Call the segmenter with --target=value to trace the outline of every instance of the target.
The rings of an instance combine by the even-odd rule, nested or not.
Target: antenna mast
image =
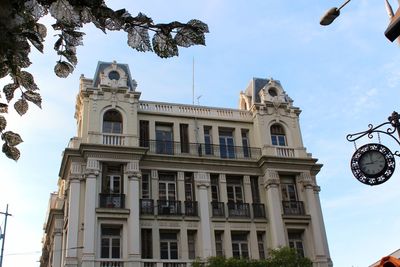
[[[194,58],[193,56],[192,65],[192,105],[196,104],[195,103],[195,93],[194,86],[195,88],[194,81],[195,80],[194,73],[195,69],[194,68],[195,64],[194,66],[195,62],[194,64]]]

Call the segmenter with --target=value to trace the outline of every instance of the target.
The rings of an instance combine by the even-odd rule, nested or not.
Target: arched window
[[[104,114],[103,119],[103,133],[107,133],[120,134],[122,133],[122,115],[116,110],[109,110]]]
[[[273,124],[270,129],[272,145],[281,146],[287,146],[285,133],[283,128],[282,126],[278,124]]]

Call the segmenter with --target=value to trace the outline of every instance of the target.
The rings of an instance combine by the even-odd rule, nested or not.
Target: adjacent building
[[[40,267],[189,267],[194,260],[217,256],[261,259],[268,256],[268,249],[288,246],[296,248],[300,254],[309,257],[316,267],[332,267],[323,220],[316,177],[322,166],[304,147],[299,124],[300,109],[295,106],[278,80],[254,78],[239,96],[239,109],[156,102],[141,100],[136,82],[132,78],[128,65],[116,63],[99,62],[93,79],[81,77],[76,103],[77,136],[72,138],[63,154],[58,181],[58,191],[51,195],[48,213],[44,227],[43,248]]]

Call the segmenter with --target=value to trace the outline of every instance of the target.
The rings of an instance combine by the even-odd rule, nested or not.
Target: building
[[[48,214],[45,224],[41,267],[100,267],[187,267],[196,258],[204,259],[211,256],[266,258],[269,249],[284,246],[294,247],[302,254],[313,260],[315,267],[332,267],[324,225],[316,176],[322,166],[306,150],[302,141],[299,122],[300,111],[282,88],[280,82],[272,79],[252,79],[245,91],[240,93],[239,109],[218,108],[147,101],[140,100],[140,93],[127,65],[116,63],[99,62],[93,80],[82,76],[76,103],[77,136],[72,138],[64,152],[59,173],[58,192],[51,194]]]
[[[387,256],[390,256],[395,258],[400,259],[400,249],[398,249],[388,255]],[[378,261],[377,261],[374,263],[368,266],[371,267],[376,267],[380,264],[381,260],[380,260]],[[386,258],[386,255],[384,255],[385,256]]]

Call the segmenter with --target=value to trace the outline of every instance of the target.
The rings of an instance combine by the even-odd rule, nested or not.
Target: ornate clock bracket
[[[400,147],[400,116],[397,112],[393,111],[393,113],[388,117],[388,121],[380,124],[379,125],[374,127],[371,123],[368,126],[368,130],[347,135],[346,138],[349,142],[354,142],[359,139],[365,136],[366,136],[370,139],[372,139],[374,135],[372,134],[376,133],[380,134],[381,133],[389,136],[395,140]],[[396,150],[393,154],[396,156],[400,157],[400,152]],[[398,136],[397,138],[395,135],[396,131]],[[383,129],[387,126],[386,130]]]

